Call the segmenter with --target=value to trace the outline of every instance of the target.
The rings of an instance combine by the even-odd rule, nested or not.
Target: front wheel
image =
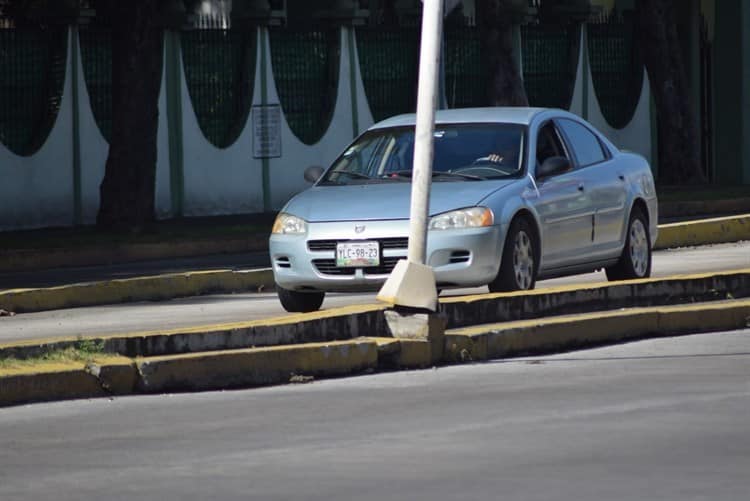
[[[651,272],[652,258],[650,235],[646,218],[641,210],[636,208],[631,214],[628,226],[626,241],[621,255],[617,264],[605,270],[608,280],[612,281],[634,279],[648,278]]]
[[[538,242],[535,231],[527,219],[520,218],[513,221],[506,237],[504,247],[500,269],[496,278],[488,285],[490,292],[501,292],[523,290],[530,290],[534,288],[538,266],[537,260],[539,254],[537,250]]]
[[[318,310],[321,306],[323,302],[325,294],[324,292],[300,292],[289,290],[283,288],[276,286],[278,296],[282,306],[287,312],[310,312]]]

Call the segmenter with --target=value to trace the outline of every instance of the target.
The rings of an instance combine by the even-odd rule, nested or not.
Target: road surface
[[[0,409],[0,500],[158,500],[162,501],[221,500],[419,501],[492,500],[700,500],[747,501],[750,488],[750,330],[644,341],[559,355],[438,368],[433,370],[387,373],[252,390],[75,401]]]

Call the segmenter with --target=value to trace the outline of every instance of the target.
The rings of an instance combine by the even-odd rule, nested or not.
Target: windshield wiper
[[[449,177],[460,178],[470,180],[482,180],[487,179],[483,177],[461,173],[452,172],[444,171],[432,171],[432,177]],[[387,172],[384,176],[388,178],[406,178],[411,179],[413,176],[413,170],[398,170],[400,171]]]
[[[336,170],[331,172],[331,173],[348,175],[349,176],[353,178],[362,179],[372,179],[371,177],[365,174],[359,172],[353,171],[340,170]]]
[[[412,170],[398,170],[384,173],[382,177],[385,178],[403,178],[412,179]]]
[[[444,171],[433,171],[433,177],[443,176],[448,177],[456,177],[471,180],[477,181],[486,179],[485,177],[456,172]]]

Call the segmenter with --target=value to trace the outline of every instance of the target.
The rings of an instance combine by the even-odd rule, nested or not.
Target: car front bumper
[[[359,221],[308,223],[308,232],[303,235],[272,234],[269,243],[270,254],[275,282],[284,289],[334,292],[377,291],[385,281],[398,260],[406,258],[409,227],[409,220],[389,220],[385,221]],[[433,268],[438,288],[482,286],[495,278],[499,268],[505,227],[499,226],[490,227],[429,231],[426,246],[427,264]],[[380,266],[367,268],[336,268],[335,251],[337,241],[380,241]]]

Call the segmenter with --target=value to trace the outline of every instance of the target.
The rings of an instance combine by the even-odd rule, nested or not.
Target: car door
[[[618,171],[616,161],[608,150],[591,130],[583,124],[571,119],[559,119],[555,121],[559,127],[574,157],[594,210],[593,229],[590,242],[590,248],[587,253],[591,260],[596,260],[619,255],[620,242],[626,215],[626,179],[623,172]]]
[[[542,272],[577,264],[582,261],[581,253],[587,251],[590,244],[594,213],[584,181],[579,170],[574,168],[574,159],[570,154],[554,121],[548,121],[539,128],[536,140],[536,166],[541,165],[547,157],[562,156],[569,159],[571,166],[570,170],[545,178],[536,178],[538,195],[533,204],[542,224]]]

